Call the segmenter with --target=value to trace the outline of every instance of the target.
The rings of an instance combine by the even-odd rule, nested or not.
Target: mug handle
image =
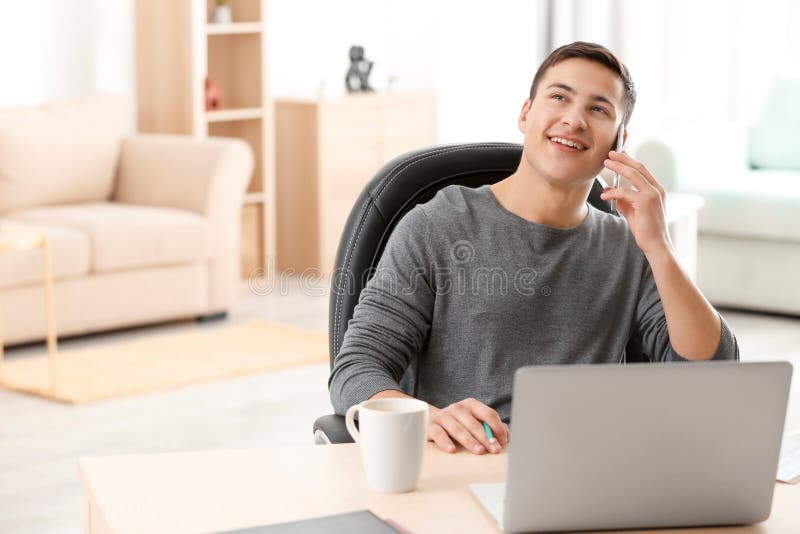
[[[359,431],[355,427],[354,417],[356,413],[360,407],[360,403],[352,406],[347,410],[345,418],[346,427],[349,433],[353,439],[357,444],[360,444],[360,435]]]

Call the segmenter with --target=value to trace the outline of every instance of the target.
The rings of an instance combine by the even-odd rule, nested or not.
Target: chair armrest
[[[188,210],[213,219],[226,213],[237,213],[243,201],[243,195],[253,171],[253,154],[248,144],[241,140],[228,138],[196,138],[189,136],[153,134],[142,134],[123,139],[117,178],[117,185],[113,200],[122,203],[166,207]]]
[[[315,443],[320,444],[329,444],[352,443],[354,442],[347,429],[345,423],[345,417],[338,415],[332,414],[320,417],[315,421],[313,427],[315,439]]]

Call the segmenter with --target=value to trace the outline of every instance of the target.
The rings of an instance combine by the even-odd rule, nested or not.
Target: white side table
[[[696,282],[697,264],[697,217],[698,212],[705,202],[704,198],[696,194],[673,192],[668,192],[666,202],[666,217],[668,225],[668,230],[679,262],[692,280]]]
[[[45,306],[47,325],[47,342],[50,372],[50,391],[55,392],[57,385],[57,344],[54,309],[53,304],[53,280],[51,254],[48,239],[45,233],[25,225],[3,221],[0,227],[0,254],[23,250],[42,248],[43,261],[43,277],[45,293]],[[2,332],[2,304],[0,300],[0,380],[2,380],[2,370],[4,354],[4,346]]]

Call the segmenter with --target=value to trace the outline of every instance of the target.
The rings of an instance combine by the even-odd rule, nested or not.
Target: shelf
[[[206,31],[207,35],[223,35],[246,34],[261,33],[263,28],[262,22],[236,22],[227,24],[210,23],[206,24]]]
[[[262,33],[236,35],[222,34],[207,40],[207,63],[205,73],[208,77],[219,85],[223,95],[222,102],[223,110],[233,110],[263,108],[264,102],[262,87],[263,79]]]
[[[244,197],[244,204],[256,204],[264,202],[264,194],[261,192],[253,192],[251,193],[246,193]]]
[[[134,4],[136,17],[136,38],[137,123],[144,131],[215,137],[229,137],[241,139],[252,149],[253,171],[244,196],[239,201],[243,212],[241,243],[242,273],[246,275],[257,268],[267,267],[267,257],[274,256],[275,243],[274,202],[275,191],[273,146],[274,120],[271,112],[272,100],[267,85],[267,38],[269,30],[266,14],[268,0],[135,0]],[[221,105],[213,110],[205,110],[205,90],[203,81],[206,77],[218,85],[222,94]],[[214,10],[221,3],[230,7],[230,23],[212,23]]]
[[[240,276],[248,280],[252,275],[257,273],[258,269],[265,266],[264,213],[260,206],[253,204],[246,205],[242,207],[241,220],[241,229],[242,233],[241,252],[242,262],[240,268]]]
[[[207,122],[219,122],[243,120],[258,119],[262,117],[263,113],[262,108],[239,108],[237,109],[224,109],[206,112],[206,118]]]

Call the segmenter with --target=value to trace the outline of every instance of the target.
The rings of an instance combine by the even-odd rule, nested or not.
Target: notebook
[[[397,530],[368,510],[352,512],[282,523],[221,532],[217,534],[348,534],[352,533],[375,534],[398,534],[404,530]]]

